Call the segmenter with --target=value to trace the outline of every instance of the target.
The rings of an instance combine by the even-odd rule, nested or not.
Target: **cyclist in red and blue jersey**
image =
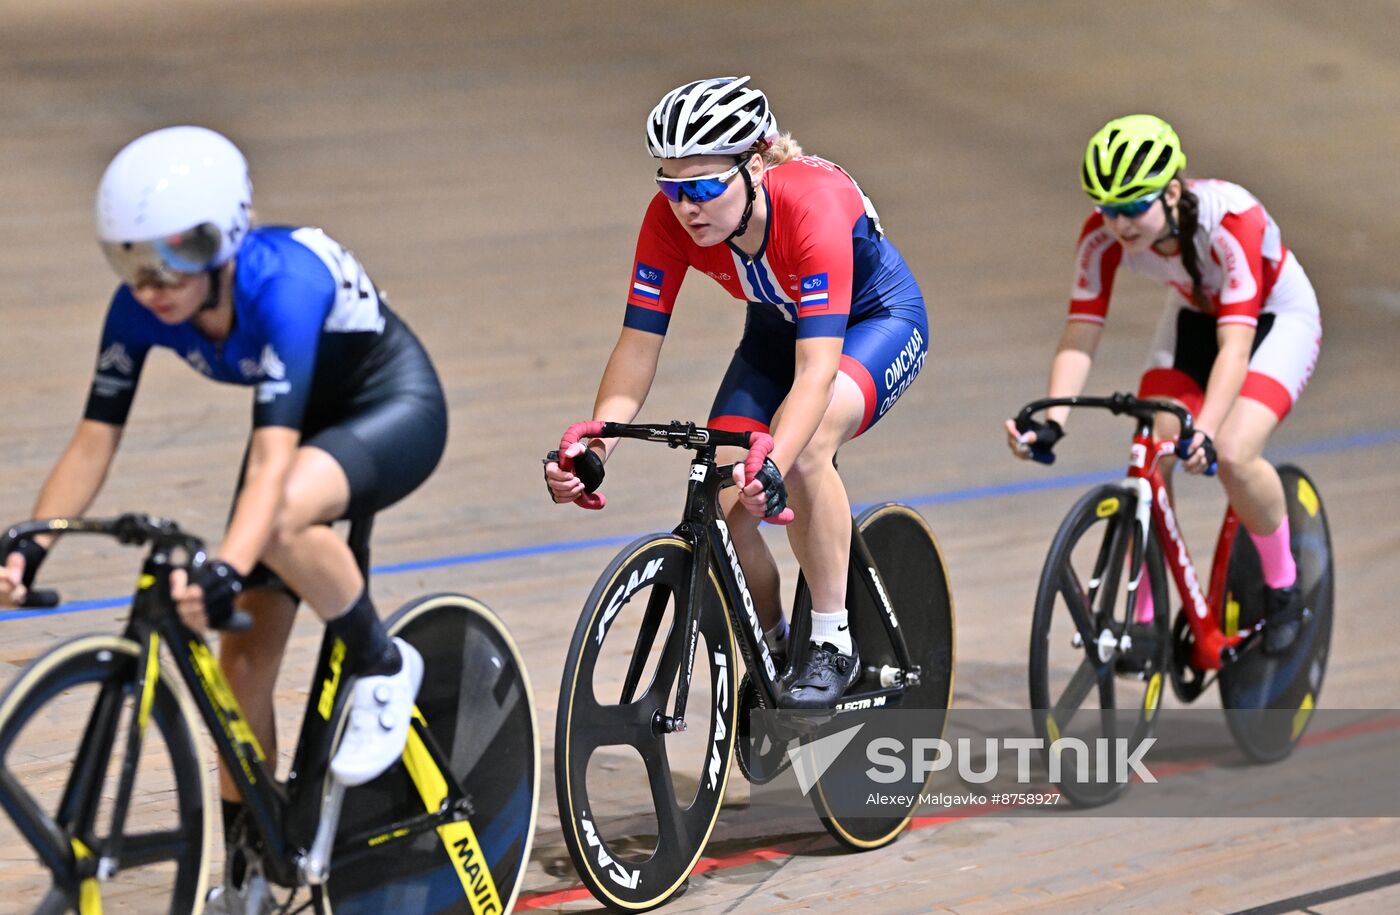
[[[387,636],[350,548],[327,523],[384,508],[413,491],[433,470],[445,447],[447,413],[437,373],[418,339],[392,311],[355,257],[318,228],[251,227],[251,186],[243,154],[224,136],[203,128],[184,126],[155,131],[132,142],[115,157],[103,176],[97,199],[98,233],[104,252],[122,282],[110,302],[85,415],[36,499],[34,517],[79,515],[95,500],[117,451],[146,359],[153,348],[168,349],[211,380],[252,387],[252,430],[228,528],[214,559],[172,574],[172,592],[185,622],[196,630],[228,623],[236,603],[254,620],[247,632],[225,632],[220,641],[221,663],[263,754],[277,758],[273,688],[300,595],[346,646],[346,672],[356,675],[349,720],[330,769],[349,786],[372,779],[401,755],[424,664],[412,646]],[[49,545],[23,542],[0,569],[0,605],[21,604]],[[223,778],[225,829],[236,821],[239,807],[233,781]]]
[[[1241,186],[1220,180],[1189,180],[1182,174],[1187,160],[1174,128],[1158,117],[1139,113],[1109,121],[1088,143],[1081,171],[1081,186],[1097,204],[1081,230],[1076,257],[1076,275],[1067,321],[1051,366],[1049,397],[1075,396],[1083,390],[1104,328],[1115,274],[1120,264],[1168,286],[1167,298],[1137,395],[1173,401],[1191,410],[1196,431],[1184,468],[1198,474],[1216,462],[1231,504],[1258,550],[1267,589],[1264,646],[1268,653],[1281,654],[1296,640],[1304,615],[1282,482],[1276,469],[1262,454],[1266,442],[1294,405],[1316,366],[1322,334],[1317,296],[1299,261],[1282,242],[1280,229],[1259,201]],[[1007,420],[1007,445],[1024,459],[1032,442],[1048,448],[1062,437],[1069,407],[1057,407],[1047,412],[1047,421],[1022,434]],[[1129,630],[1139,658],[1152,657],[1151,588],[1137,604],[1137,623]],[[1160,439],[1176,437],[1177,419],[1161,413],[1155,435]]]
[[[813,606],[811,641],[804,661],[787,686],[784,701],[789,707],[830,707],[860,673],[858,648],[851,640],[845,605],[851,504],[832,460],[839,447],[877,423],[918,375],[927,353],[928,321],[920,288],[896,248],[886,239],[874,207],[849,174],[829,161],[804,154],[788,133],[780,134],[766,98],[745,76],[689,82],[665,95],[647,120],[647,148],[661,163],[655,179],[659,190],[645,213],[631,273],[624,326],[599,386],[593,419],[628,423],[638,414],[653,381],[664,337],[684,276],[692,268],[712,278],[747,307],[746,328],[711,407],[709,425],[723,430],[771,432],[776,446],[760,472],[749,481],[737,466],[738,499],[726,492],[728,523],[771,648],[785,654],[787,625],[781,609],[778,567],[757,531],[758,519],[777,515],[789,500],[796,516],[789,529],[789,540],[811,587]],[[554,500],[592,506],[579,478],[550,462],[545,472]],[[575,444],[569,456],[601,467],[617,440]]]

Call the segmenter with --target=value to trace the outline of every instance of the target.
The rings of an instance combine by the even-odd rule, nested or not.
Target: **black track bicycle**
[[[717,447],[746,447],[752,473],[773,446],[764,433],[735,433],[672,421],[669,425],[584,423],[573,426],[561,441],[560,453],[584,437],[623,437],[693,450],[682,522],[671,532],[644,536],[620,551],[597,581],[579,619],[564,667],[556,728],[555,777],[563,834],[579,876],[597,899],[615,910],[640,911],[661,905],[679,892],[708,843],[727,785],[737,739],[741,771],[753,782],[770,781],[790,762],[786,740],[749,734],[751,712],[776,708],[785,680],[765,642],[740,562],[718,504],[719,492],[732,484],[732,465],[716,465]],[[954,619],[944,560],[928,524],[908,506],[889,503],[870,508],[852,522],[848,606],[854,639],[859,643],[863,673],[838,704],[837,710],[878,706],[946,710],[951,699],[954,670]],[[860,851],[893,842],[909,823],[917,801],[902,816],[854,817],[836,811],[819,784],[809,795],[827,830],[843,845]],[[806,645],[810,600],[804,580],[798,583],[791,645]],[[636,799],[631,809],[611,809],[607,788],[621,786]],[[747,672],[740,686],[737,661],[741,656]],[[789,675],[801,659],[795,655],[786,666]]]
[[[37,864],[33,898],[20,901],[26,912],[90,915],[104,911],[199,913],[204,907],[211,829],[206,793],[210,769],[197,723],[202,719],[245,801],[244,850],[250,865],[279,889],[278,912],[508,912],[528,861],[538,794],[538,732],[532,694],[519,653],[508,632],[488,608],[468,596],[443,593],[417,598],[394,613],[386,628],[421,651],[426,669],[404,754],[385,774],[349,790],[329,775],[328,763],[346,719],[351,676],[342,671],[346,645],[328,635],[323,641],[291,770],[285,782],[276,779],[276,760],[266,758],[204,639],[181,623],[170,595],[170,571],[204,561],[204,544],[169,521],[128,513],[112,519],[55,519],[18,524],[0,538],[0,556],[16,541],[42,534],[99,534],[148,548],[127,622],[119,635],[89,635],[66,641],[32,662],[0,697],[0,802]],[[351,543],[363,568],[368,568],[369,518],[352,526]]]

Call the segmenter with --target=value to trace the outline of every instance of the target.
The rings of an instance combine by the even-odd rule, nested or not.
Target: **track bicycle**
[[[1049,742],[1068,735],[1092,740],[1124,738],[1134,747],[1153,732],[1165,677],[1182,703],[1193,703],[1216,678],[1232,739],[1252,762],[1270,762],[1286,757],[1302,736],[1320,692],[1329,654],[1333,609],[1334,576],[1327,516],[1316,486],[1300,468],[1287,464],[1277,467],[1283,482],[1299,586],[1306,610],[1297,640],[1284,652],[1274,657],[1261,650],[1266,589],[1257,552],[1233,509],[1227,507],[1216,544],[1207,593],[1203,591],[1170,499],[1161,462],[1194,436],[1191,413],[1182,406],[1116,393],[1108,397],[1048,398],[1028,403],[1015,418],[1017,430],[1026,431],[1034,414],[1051,407],[1100,408],[1136,421],[1126,479],[1092,488],[1071,508],[1054,537],[1038,585],[1030,642],[1030,697],[1038,736]],[[1128,784],[1085,779],[1066,753],[1059,787],[1071,801],[1086,807],[1115,799]],[[1153,615],[1148,644],[1133,646],[1129,626],[1142,588],[1151,588]],[[1158,441],[1152,436],[1155,417],[1162,412],[1174,414],[1182,425],[1179,439]],[[1168,570],[1184,605],[1172,623],[1168,600]],[[1032,446],[1032,456],[1043,463],[1053,463],[1053,451]]]
[[[0,538],[0,556],[17,540],[41,534],[97,534],[148,548],[127,622],[119,635],[85,635],[60,644],[27,666],[0,699],[0,802],[49,880],[29,904],[35,913],[97,913],[125,907],[140,912],[200,913],[205,905],[211,823],[206,804],[208,766],[197,724],[202,718],[245,803],[240,843],[250,868],[289,892],[276,910],[330,913],[500,913],[512,907],[529,857],[538,793],[538,732],[530,685],[513,639],[491,611],[473,598],[444,592],[412,600],[385,622],[388,630],[423,653],[425,673],[403,757],[378,778],[349,790],[329,775],[328,763],[346,720],[351,677],[342,670],[346,645],[328,635],[323,640],[290,773],[283,782],[257,741],[205,639],[182,624],[170,595],[169,573],[205,560],[204,544],[169,521],[129,513],[112,519],[55,519],[18,524]],[[367,570],[370,517],[353,523],[350,543],[362,568]],[[272,900],[238,900],[243,911],[272,911]],[[65,739],[81,721],[81,735]]]
[[[732,482],[733,465],[716,465],[718,446],[750,448],[746,462],[752,475],[773,446],[768,434],[724,431],[678,422],[663,424],[576,423],[564,436],[559,453],[584,437],[631,438],[693,451],[682,520],[673,532],[642,536],[617,554],[592,589],[576,627],[563,672],[556,730],[555,777],[564,836],[577,872],[597,899],[615,910],[640,911],[660,905],[682,891],[717,822],[737,737],[741,772],[754,783],[769,781],[790,762],[786,740],[749,738],[750,713],[776,707],[785,682],[801,659],[794,652],[783,671],[767,646],[718,498]],[[883,706],[938,710],[939,735],[953,687],[953,613],[944,560],[928,524],[910,507],[890,502],[870,508],[853,520],[847,605],[864,672],[837,704],[836,710]],[[836,811],[818,782],[810,797],[825,827],[841,844],[856,850],[880,848],[896,839],[914,813],[915,797],[901,817],[853,817]],[[617,772],[629,762],[647,806],[639,815],[618,814],[595,801],[610,784],[630,784]],[[790,644],[805,648],[811,600],[804,580],[799,581]],[[739,686],[735,645],[747,671]]]

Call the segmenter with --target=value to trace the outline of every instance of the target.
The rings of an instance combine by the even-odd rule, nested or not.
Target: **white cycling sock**
[[[848,622],[848,611],[844,609],[834,613],[822,613],[813,611],[811,615],[812,621],[810,641],[815,644],[829,643],[834,646],[843,654],[850,655],[852,651],[852,642]]]

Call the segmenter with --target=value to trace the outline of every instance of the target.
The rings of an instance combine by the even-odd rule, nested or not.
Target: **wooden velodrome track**
[[[1400,70],[1394,51],[1400,3],[1362,0],[1336,6],[1295,0],[1157,5],[1000,3],[483,4],[449,0],[258,0],[234,5],[198,0],[5,0],[0,13],[0,406],[6,444],[0,464],[0,521],[21,518],[80,413],[111,277],[92,238],[92,195],[105,162],[126,140],[155,127],[193,121],[227,132],[251,158],[260,221],[319,224],[355,250],[432,352],[447,386],[453,428],[445,462],[422,490],[379,520],[376,562],[448,561],[375,579],[384,610],[423,590],[468,590],[496,608],[519,640],[533,679],[545,740],[539,825],[524,905],[588,909],[560,838],[550,766],[560,666],[581,601],[614,548],[580,545],[671,526],[678,511],[684,459],[656,448],[625,447],[609,468],[610,507],[600,515],[549,505],[537,460],[570,421],[583,418],[617,327],[637,225],[651,190],[641,120],[663,90],[694,76],[752,72],[799,141],[856,173],[922,284],[931,310],[932,347],[924,375],[873,433],[842,455],[853,500],[914,499],[939,534],[949,560],[958,616],[958,706],[1023,707],[1030,603],[1048,539],[1081,484],[1016,493],[1004,487],[1122,466],[1128,432],[1123,422],[1081,417],[1051,471],[1007,457],[999,422],[1039,392],[1065,307],[1073,240],[1087,206],[1075,179],[1081,144],[1108,117],[1141,109],[1168,116],[1185,140],[1193,173],[1241,180],[1266,203],[1319,290],[1326,335],[1317,375],[1275,443],[1279,455],[1301,454],[1329,505],[1338,560],[1338,614],[1324,706],[1400,708],[1395,670],[1400,416],[1395,355],[1400,308],[1400,190],[1395,171]],[[717,864],[669,909],[946,911],[1232,911],[1387,875],[1400,857],[1400,823],[1392,819],[975,819],[916,829],[889,848],[857,858],[839,853],[814,818],[801,834],[771,835],[742,817],[742,789],[712,837]],[[214,536],[222,525],[247,425],[249,392],[196,382],[187,367],[164,355],[151,360],[116,469],[94,512],[147,509]],[[82,611],[0,623],[0,684],[61,637],[115,628],[136,555],[105,543],[73,542],[56,553],[46,578]],[[742,313],[711,284],[691,277],[644,417],[701,419],[739,333]],[[1091,388],[1102,392],[1136,383],[1161,292],[1125,275]],[[304,613],[281,680],[283,742],[295,733],[319,626]],[[1223,499],[1213,481],[1181,484],[1180,507],[1199,560],[1206,561]],[[1310,911],[1395,911],[1400,897],[1393,878],[1327,893]],[[14,834],[0,831],[0,911],[28,911]]]

